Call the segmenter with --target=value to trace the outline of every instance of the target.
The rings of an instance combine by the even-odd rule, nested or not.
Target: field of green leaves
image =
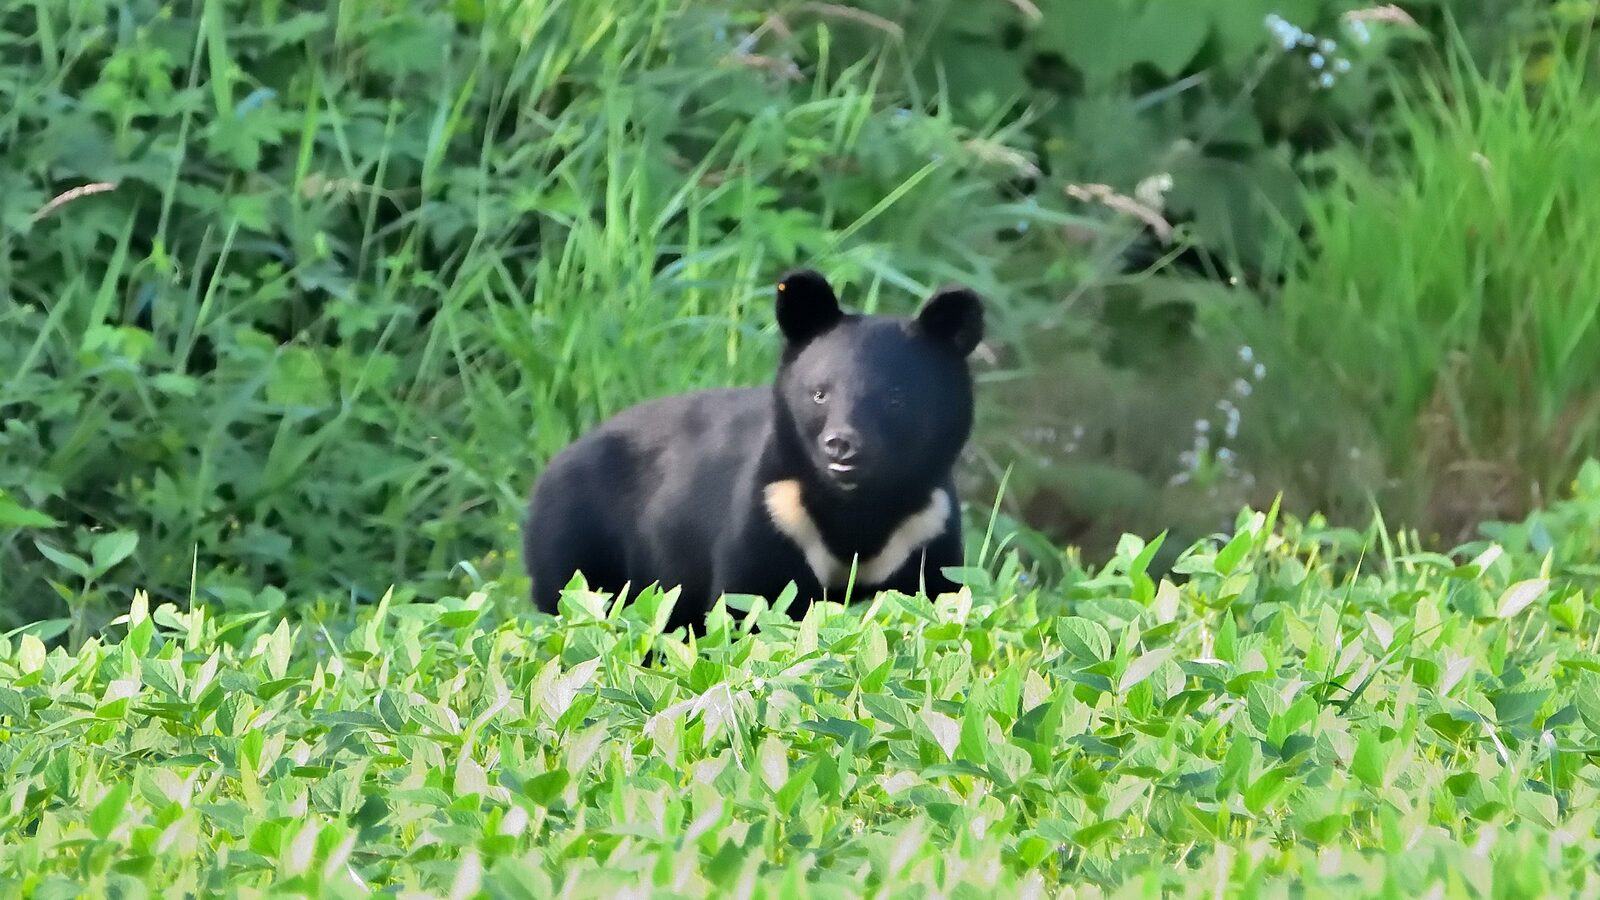
[[[452,0],[14,0],[0,5],[0,897],[332,896],[475,897],[1600,896],[1600,463],[1600,255],[1596,3],[1280,0]],[[776,352],[768,285],[800,263],[827,270],[854,309],[903,313],[935,283],[960,280],[986,297],[989,338],[976,356],[980,424],[962,471],[974,552],[958,595],[872,597],[787,615],[788,598],[727,598],[702,639],[661,632],[671,597],[651,590],[625,604],[573,585],[557,618],[533,613],[513,547],[527,489],[547,458],[602,417],[650,396],[768,379]]]
[[[997,546],[959,594],[813,607],[802,619],[735,597],[697,644],[659,630],[669,598],[650,592],[625,607],[573,585],[559,619],[525,615],[523,598],[495,583],[457,598],[277,617],[152,607],[141,595],[109,635],[71,654],[24,635],[0,646],[0,886],[8,896],[364,896],[380,889],[433,897],[788,896],[1593,896],[1600,888],[1600,655],[1596,646],[1600,465],[1589,465],[1573,499],[1451,557],[1417,550],[1409,541],[1245,512],[1234,531],[1186,550],[1170,579],[1145,572],[1156,545],[1128,536],[1108,566],[1040,583]]]

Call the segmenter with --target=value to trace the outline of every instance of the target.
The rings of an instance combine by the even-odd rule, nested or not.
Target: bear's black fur
[[[523,544],[535,604],[555,613],[560,592],[577,570],[596,591],[680,586],[681,594],[668,627],[701,627],[714,600],[728,592],[774,597],[793,581],[800,591],[796,612],[827,590],[839,600],[854,564],[856,590],[945,591],[955,588],[940,570],[962,563],[960,520],[952,470],[972,428],[975,397],[966,359],[982,338],[983,316],[979,297],[962,287],[935,292],[912,319],[846,314],[822,275],[807,269],[788,275],[777,284],[776,317],[785,342],[775,383],[768,387],[708,390],[651,401],[619,413],[557,454],[533,487]]]

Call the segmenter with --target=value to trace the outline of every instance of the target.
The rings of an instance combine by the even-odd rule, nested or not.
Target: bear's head
[[[931,489],[947,477],[970,433],[973,422],[973,383],[966,361],[983,335],[982,302],[966,288],[948,287],[933,293],[912,318],[845,314],[825,277],[804,269],[785,276],[776,287],[776,315],[785,343],[775,387],[780,427],[811,466],[818,481],[843,493],[873,494]]]

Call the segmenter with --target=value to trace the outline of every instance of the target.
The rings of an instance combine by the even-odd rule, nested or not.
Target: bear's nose
[[[830,462],[841,463],[849,461],[857,455],[859,438],[852,432],[847,430],[831,431],[822,438],[822,445],[826,455]]]

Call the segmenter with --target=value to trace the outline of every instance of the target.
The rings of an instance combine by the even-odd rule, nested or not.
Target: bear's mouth
[[[853,490],[856,486],[854,475],[858,472],[858,466],[849,463],[837,462],[831,462],[826,465],[831,479],[837,486],[846,491]]]

